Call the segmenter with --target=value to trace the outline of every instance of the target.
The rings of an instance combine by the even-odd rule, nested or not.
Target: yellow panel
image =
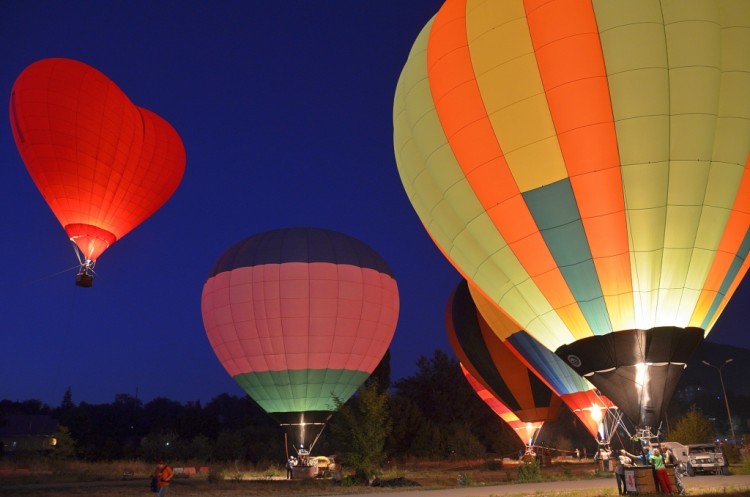
[[[706,192],[706,186],[708,181],[710,168],[708,162],[680,161],[677,162],[673,161],[670,166],[669,171],[669,200],[670,204],[681,206],[692,205],[703,205]]]
[[[617,133],[621,164],[625,167],[635,164],[646,164],[664,161],[668,160],[669,146],[669,121],[666,115],[635,117],[615,122]]]
[[[600,36],[607,74],[611,76],[617,75],[631,71],[638,71],[644,69],[651,69],[664,70],[667,66],[667,56],[664,44],[664,34],[661,25],[647,22],[632,24],[624,24],[606,31],[600,31]],[[641,98],[648,96],[644,94]]]
[[[495,69],[498,65],[503,65],[533,52],[526,20],[522,12],[520,17],[500,22],[495,26],[485,26],[486,21],[494,22],[491,16],[483,20],[481,27],[475,24],[476,16],[471,16],[468,20],[469,36],[471,40],[471,56],[475,73],[480,76]],[[493,9],[493,14],[506,14],[503,9]]]
[[[482,97],[488,114],[492,115],[519,102],[544,95],[544,91],[539,77],[537,64],[533,53],[531,54],[524,54],[503,64],[481,73],[477,73],[477,82],[482,92]]]
[[[659,309],[656,320],[654,322],[654,326],[673,326],[684,327],[688,325],[690,314],[687,314],[682,320],[678,314],[680,302],[683,294],[682,287],[678,289],[662,289],[657,292],[657,298]]]
[[[628,26],[640,22],[662,23],[661,5],[658,1],[650,0],[633,0],[621,1],[601,0],[593,0],[593,4],[596,15],[597,23],[600,32],[603,34],[619,26]]]
[[[654,326],[658,295],[655,290],[658,286],[660,276],[663,253],[662,249],[646,252],[631,252],[631,265],[633,269],[633,281],[634,289],[633,294],[635,314],[635,320],[634,327],[646,329]]]
[[[604,297],[610,318],[613,330],[634,329],[635,317],[633,305],[633,296],[629,290],[628,293],[619,295],[605,295]]]
[[[628,228],[632,238],[631,247],[631,251],[637,253],[659,251],[664,245],[663,241],[666,219],[666,207],[659,207],[653,208],[630,211],[628,217]],[[634,287],[637,283],[634,280]]]
[[[701,2],[692,3],[683,1],[678,4],[679,9],[667,8],[669,4],[665,2],[664,14],[665,18],[665,31],[667,38],[669,64],[671,68],[703,66],[708,67],[717,67],[716,58],[720,51],[720,28],[718,16],[718,2]],[[704,7],[702,12],[692,12],[688,5],[692,7]],[[675,14],[679,14],[681,18],[672,17]]]
[[[662,268],[659,286],[664,289],[676,289],[680,291],[684,288],[686,275],[690,262],[692,254],[692,247],[682,248],[672,248],[666,247],[663,251],[663,257]]]
[[[719,101],[721,78],[719,54],[717,51],[713,66],[692,66],[677,68],[670,68],[669,76],[670,110],[673,115],[680,115],[688,113],[706,114],[710,116],[716,116]]]
[[[462,261],[461,266],[471,278],[475,277],[477,268],[487,264],[487,255],[494,253],[508,246],[500,235],[486,212],[482,213],[474,218],[463,219],[463,229],[455,238],[454,249],[449,253],[453,259],[461,255]],[[511,263],[510,259],[507,263],[517,265],[520,269],[520,263],[514,258]],[[498,266],[503,268],[503,272],[507,273],[506,267]]]
[[[695,246],[699,248],[714,250],[718,247],[722,236],[728,222],[730,211],[720,206],[714,206],[706,205],[704,207],[696,239]]]
[[[626,208],[630,211],[662,206],[666,203],[667,198],[668,176],[669,171],[666,163],[654,163],[650,164],[643,164],[629,165],[621,167]],[[628,231],[632,233],[632,228]]]
[[[665,233],[663,243],[665,248],[682,249],[692,249],[695,242],[695,234],[697,231],[703,206],[691,205],[679,205],[671,204],[667,207],[666,218]],[[666,259],[671,263],[670,259]]]
[[[525,18],[525,10],[523,0],[501,0],[502,4],[502,8],[498,8],[499,0],[467,0],[466,5],[467,30],[469,39],[473,41],[481,34],[491,30],[498,26],[519,18]]]
[[[744,165],[744,159],[737,159],[742,156],[742,152],[748,150],[750,138],[750,117],[726,117],[720,116],[716,125],[716,135],[713,153],[713,157],[715,161],[736,165]],[[738,111],[746,111],[742,108],[745,104],[743,99],[736,99]],[[750,88],[750,74],[745,76],[744,80],[742,83],[746,88]]]
[[[520,190],[527,191],[566,177],[565,167],[548,107],[525,18],[513,20],[523,15],[519,7],[522,2],[516,1],[509,15],[497,8],[490,9],[490,3],[471,12],[467,25],[472,61],[477,78],[477,82],[498,141]]]

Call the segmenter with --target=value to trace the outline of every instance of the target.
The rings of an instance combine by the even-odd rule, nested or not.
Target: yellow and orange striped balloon
[[[709,331],[748,269],[750,242],[750,2],[739,0],[630,0],[626,2],[603,0],[448,0],[417,38],[400,77],[394,99],[394,147],[399,172],[408,197],[433,240],[463,276],[535,338],[553,350],[580,340],[626,330],[650,330],[665,327]]]

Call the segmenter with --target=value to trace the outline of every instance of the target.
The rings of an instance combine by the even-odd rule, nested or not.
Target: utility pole
[[[729,419],[729,423],[732,437],[732,445],[736,444],[736,440],[733,425],[731,414],[723,380],[722,368],[734,360],[729,357],[722,365],[717,367],[704,360],[703,359],[702,363],[717,370],[719,374],[721,383],[722,393],[724,397],[727,414]]]

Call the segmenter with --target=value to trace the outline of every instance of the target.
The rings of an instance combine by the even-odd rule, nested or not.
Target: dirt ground
[[[205,478],[177,478],[169,489],[167,497],[294,497],[340,495],[359,496],[385,493],[393,497],[416,496],[441,497],[497,497],[503,495],[537,495],[614,496],[617,492],[613,474],[598,472],[591,461],[558,463],[541,469],[541,482],[519,483],[518,467],[506,463],[500,468],[486,469],[487,465],[479,462],[451,463],[422,463],[391,467],[384,474],[380,486],[348,486],[334,483],[331,479],[287,480],[280,477],[211,481]],[[150,496],[147,479],[138,477],[129,480],[87,481],[87,475],[76,475],[77,481],[46,482],[35,479],[0,478],[0,496],[65,497],[100,495],[110,497]],[[706,477],[687,478],[686,483],[691,495],[720,495],[727,497],[750,495],[750,476]]]

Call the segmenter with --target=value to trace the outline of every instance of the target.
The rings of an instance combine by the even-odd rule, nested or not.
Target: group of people
[[[654,479],[658,489],[663,494],[672,494],[673,490],[667,469],[667,465],[673,465],[676,467],[675,472],[675,481],[678,495],[687,495],[681,479],[682,475],[678,467],[678,461],[671,449],[667,448],[664,453],[657,447],[651,447],[650,444],[643,447],[643,453],[637,456],[627,452],[623,449],[619,451],[615,472],[618,491],[620,495],[628,495],[625,479],[625,468],[631,466],[639,462],[643,465],[653,465]]]

